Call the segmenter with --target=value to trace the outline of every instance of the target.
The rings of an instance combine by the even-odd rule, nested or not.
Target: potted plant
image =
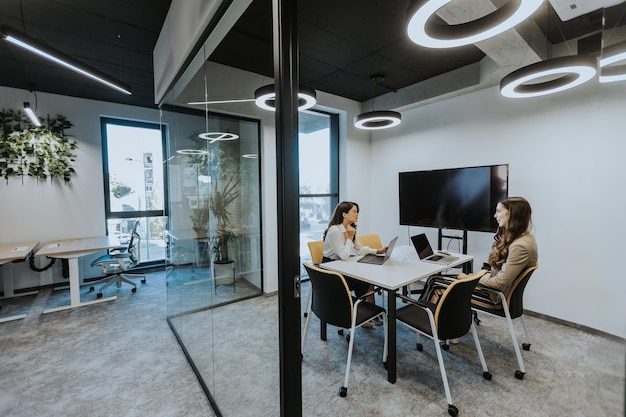
[[[192,222],[192,227],[196,234],[198,239],[204,239],[208,237],[209,225],[209,198],[202,198],[198,202],[196,207],[192,208],[190,218]]]
[[[231,216],[230,205],[238,198],[239,194],[237,187],[240,182],[232,177],[226,181],[222,188],[215,183],[213,184],[208,206],[211,212],[215,217],[215,232],[212,237],[211,242],[211,251],[214,257],[214,263],[228,263],[232,262],[228,252],[228,242],[232,239],[236,239],[238,235],[235,228],[230,224]]]

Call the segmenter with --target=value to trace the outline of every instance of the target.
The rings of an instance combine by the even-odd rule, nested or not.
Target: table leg
[[[387,362],[388,380],[391,384],[396,382],[396,305],[396,290],[387,290],[387,299],[388,331],[388,355]]]
[[[8,274],[5,267],[5,274],[3,274],[3,278],[4,292],[5,298],[8,298],[14,296],[13,277],[12,265],[8,264],[9,271]],[[2,323],[25,318],[28,315],[24,314],[9,316],[0,318],[0,323]]]
[[[69,275],[70,297],[70,305],[62,306],[44,310],[43,313],[47,313],[59,311],[78,307],[93,304],[116,300],[117,296],[102,298],[81,303],[80,298],[79,266],[77,257],[68,258]]]

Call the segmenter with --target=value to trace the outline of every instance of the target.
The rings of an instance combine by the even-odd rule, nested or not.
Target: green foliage
[[[113,189],[113,194],[115,198],[120,198],[124,197],[128,195],[132,192],[132,188],[131,187],[124,184],[119,183],[115,183]]]
[[[76,173],[72,165],[76,157],[77,141],[68,139],[64,134],[64,130],[74,126],[64,116],[58,115],[54,118],[46,117],[45,127],[34,127],[23,112],[10,109],[5,111],[4,108],[0,113],[0,175],[8,182],[11,177],[19,177],[30,176],[42,181],[61,179],[66,185]]]

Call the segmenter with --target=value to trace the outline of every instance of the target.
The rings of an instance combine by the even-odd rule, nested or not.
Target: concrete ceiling
[[[530,18],[519,26],[496,37],[470,46],[448,49],[431,49],[418,46],[409,41],[405,33],[406,13],[410,0],[359,0],[347,1],[325,0],[299,2],[300,82],[321,91],[362,102],[364,107],[372,106],[371,99],[375,97],[376,107],[401,110],[498,84],[501,78],[515,69],[550,57],[580,53],[598,54],[603,32],[605,42],[612,43],[626,39],[623,28],[626,23],[624,3],[604,9],[598,9],[565,21],[561,20],[548,1]],[[104,2],[89,0],[1,0],[0,5],[0,24],[14,27],[132,86],[134,95],[123,95],[17,49],[6,42],[0,42],[0,85],[154,108],[152,51],[171,0],[111,0]],[[271,0],[256,0],[209,57],[211,62],[256,74],[258,79],[271,79],[273,74]],[[437,14],[442,23],[454,24],[473,19],[499,7],[506,0],[457,0]],[[592,0],[591,4],[601,5],[614,0]],[[380,75],[378,86],[371,80],[374,75]]]

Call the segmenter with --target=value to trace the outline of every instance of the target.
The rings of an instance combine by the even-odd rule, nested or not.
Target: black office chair
[[[123,282],[133,286],[132,293],[136,292],[137,284],[129,279],[132,278],[141,278],[141,283],[146,283],[146,279],[145,274],[128,273],[140,263],[140,242],[141,238],[137,231],[140,222],[136,221],[131,233],[131,237],[127,248],[116,250],[112,250],[107,254],[97,259],[91,263],[91,267],[101,267],[102,273],[105,277],[93,283],[90,288],[90,292],[94,291],[96,285],[105,283],[98,291],[97,298],[102,298],[102,291],[115,283],[119,289]]]
[[[529,351],[531,345],[529,335],[523,317],[523,296],[525,288],[530,278],[539,265],[536,264],[523,270],[520,274],[514,281],[506,295],[500,291],[478,284],[472,297],[472,309],[475,311],[480,311],[488,314],[505,318],[507,322],[520,369],[515,371],[515,378],[522,380],[526,372],[521,352],[518,345],[517,338],[513,324],[513,319],[520,318],[525,334],[527,342],[522,344],[523,350]],[[488,294],[496,294],[501,303],[494,303]],[[481,323],[476,314],[474,320],[476,324]]]
[[[488,370],[472,318],[471,303],[471,294],[480,278],[487,271],[481,270],[480,272],[463,279],[451,280],[444,277],[433,277],[428,280],[427,286],[423,295],[433,294],[434,290],[439,290],[440,294],[436,302],[432,302],[425,298],[417,300],[401,295],[397,295],[409,304],[397,310],[396,316],[398,320],[416,331],[416,344],[417,350],[422,351],[424,346],[419,342],[420,333],[433,340],[435,347],[448,406],[448,413],[452,416],[458,416],[458,408],[453,405],[442,355],[440,341],[458,338],[466,334],[471,330],[482,367],[484,379],[491,380],[492,376]]]
[[[384,335],[383,362],[386,366],[387,356],[387,317],[385,309],[364,300],[368,293],[359,298],[353,297],[344,278],[341,273],[325,270],[304,262],[304,266],[307,271],[311,281],[312,299],[306,319],[301,349],[304,355],[304,346],[311,314],[311,310],[323,322],[336,326],[350,329],[350,336],[347,337],[349,344],[344,384],[340,389],[339,395],[344,398],[347,394],[349,375],[356,329],[376,317],[383,316]]]

